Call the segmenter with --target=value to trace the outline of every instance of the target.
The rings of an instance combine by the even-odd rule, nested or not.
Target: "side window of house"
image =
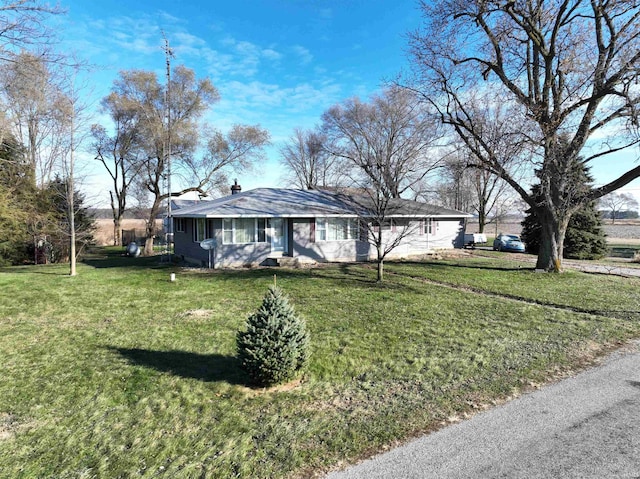
[[[206,237],[206,218],[197,218],[193,220],[195,224],[194,233],[194,241],[199,242],[203,241]]]
[[[434,232],[434,227],[433,229],[434,224],[432,219],[430,218],[423,218],[421,221],[420,230],[420,234],[425,234],[432,235]]]
[[[184,233],[186,230],[185,222],[186,224],[185,218],[174,218],[174,231],[180,233]]]

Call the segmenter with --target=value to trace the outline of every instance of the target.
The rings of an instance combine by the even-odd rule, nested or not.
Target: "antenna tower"
[[[163,143],[163,155],[166,162],[166,172],[164,176],[166,180],[167,204],[167,231],[165,244],[167,249],[168,259],[170,262],[172,254],[173,238],[174,231],[173,227],[172,206],[171,171],[172,148],[171,137],[171,110],[170,106],[171,96],[171,58],[175,56],[164,31],[162,31],[164,42],[163,51],[165,52],[166,66],[166,85],[164,95],[164,99],[165,109],[164,113],[165,119],[165,140]]]

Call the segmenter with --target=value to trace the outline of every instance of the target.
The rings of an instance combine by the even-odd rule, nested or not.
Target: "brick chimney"
[[[233,195],[241,192],[242,190],[241,186],[238,183],[236,178],[234,181],[234,183],[231,187],[231,194]]]

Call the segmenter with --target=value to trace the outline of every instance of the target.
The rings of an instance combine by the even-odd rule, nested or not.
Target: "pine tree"
[[[570,228],[568,228],[564,244],[566,250],[564,257],[572,259],[586,259],[591,260],[603,258],[607,253],[608,249],[606,241],[606,236],[603,229],[600,214],[597,209],[595,201],[586,205],[573,216],[570,221]]]
[[[564,242],[563,257],[570,259],[598,259],[603,257],[607,254],[606,236],[603,229],[600,215],[595,200],[582,206],[577,212],[573,214],[568,224]],[[528,252],[537,254],[540,246],[542,226],[533,211],[529,209],[525,218],[522,223],[522,231],[521,236]],[[584,164],[578,161],[575,165],[573,173],[577,184],[588,185],[593,180]],[[532,194],[538,201],[542,201],[539,184],[532,187]],[[576,194],[581,193],[576,190]]]
[[[51,220],[48,232],[52,248],[53,261],[67,261],[69,257],[69,236],[70,232],[68,208],[68,196],[66,190],[68,184],[66,180],[57,175],[41,193],[41,200],[40,207],[50,214]],[[93,244],[94,240],[93,234],[96,228],[95,218],[90,213],[85,203],[85,196],[79,191],[75,190],[75,199],[74,203],[75,215],[76,245],[77,251],[81,251],[85,247]]]
[[[29,223],[38,216],[35,208],[36,198],[38,193],[32,169],[26,159],[24,148],[18,143],[12,135],[6,133],[0,145],[0,265],[19,264],[29,261],[33,256],[30,252],[33,243],[33,239],[29,229]]]
[[[247,319],[246,331],[239,331],[237,335],[237,346],[238,356],[243,367],[255,383],[262,386],[270,386],[292,379],[298,371],[306,365],[309,357],[309,338],[305,322],[295,314],[294,310],[279,287],[272,286],[264,297],[261,307]]]

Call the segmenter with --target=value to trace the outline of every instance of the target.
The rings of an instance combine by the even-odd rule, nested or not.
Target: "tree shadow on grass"
[[[469,264],[441,263],[430,261],[405,261],[389,262],[389,264],[408,265],[414,267],[427,267],[434,270],[442,270],[450,268],[471,269],[477,270],[500,271],[515,271],[530,272],[536,269],[529,264],[526,264],[514,266],[504,266]]]
[[[143,269],[147,269],[164,268],[170,266],[174,266],[170,263],[161,263],[162,256],[158,255],[143,257],[133,257],[127,256],[123,253],[118,254],[111,254],[100,257],[83,258],[82,262],[87,265],[96,268],[120,268]]]
[[[236,357],[217,354],[201,354],[183,351],[163,351],[134,348],[125,348],[109,347],[108,349],[119,354],[133,364],[151,368],[185,378],[191,378],[206,382],[215,382],[224,381],[234,385],[251,386],[249,378],[241,368],[240,362]]]

